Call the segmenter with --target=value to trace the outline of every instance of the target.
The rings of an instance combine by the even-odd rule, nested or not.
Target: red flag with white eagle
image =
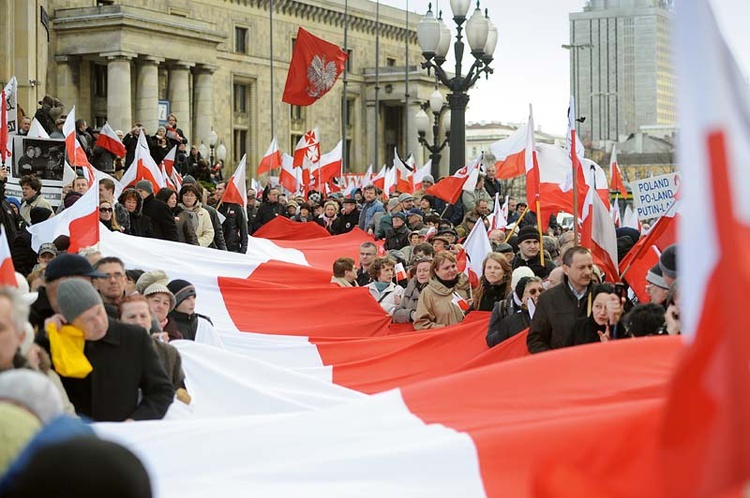
[[[290,104],[300,106],[307,106],[312,104],[328,92],[334,85],[338,77],[344,69],[348,54],[338,46],[317,37],[300,27],[295,42],[282,100]]]
[[[0,157],[4,166],[7,162],[12,154],[12,137],[16,134],[18,129],[17,110],[17,80],[14,75],[4,88],[1,95],[2,99],[0,103]]]
[[[99,188],[91,188],[70,207],[53,217],[40,223],[31,226],[26,229],[32,234],[31,245],[33,250],[37,252],[41,243],[52,242],[58,237],[64,235],[70,238],[69,253],[75,253],[81,249],[96,245],[99,241]]]
[[[4,226],[0,224],[0,286],[9,286],[16,287],[18,286],[15,274],[15,269],[13,264],[11,250],[6,235]]]
[[[246,170],[246,155],[243,156],[238,166],[235,171],[226,183],[225,191],[221,200],[224,203],[234,203],[246,208],[247,203]]]
[[[617,160],[617,156],[616,145],[613,145],[610,162],[610,190],[616,190],[622,195],[624,199],[627,199],[628,192],[623,180],[622,175]]]
[[[71,167],[76,168],[82,168],[83,174],[87,180],[90,188],[92,187],[96,178],[95,170],[89,161],[86,154],[77,138],[75,126],[76,117],[75,112],[75,106],[73,106],[67,116],[63,126],[63,133],[65,137],[67,160]]]
[[[274,169],[281,167],[282,155],[278,145],[278,141],[275,134],[266,152],[260,162],[257,168],[257,173],[258,175],[272,171]]]
[[[680,136],[677,153],[681,171],[679,238],[677,257],[679,268],[679,316],[681,332],[691,343],[674,375],[669,391],[659,454],[666,495],[687,497],[740,495],[750,481],[750,340],[747,317],[744,313],[750,288],[750,259],[746,256],[750,237],[750,132],[750,107],[747,95],[747,82],[723,36],[707,0],[682,2],[675,15],[674,44]]]
[[[619,281],[617,246],[617,238],[614,225],[608,209],[596,194],[594,189],[589,189],[582,208],[583,216],[581,234],[581,245],[590,249],[595,262],[606,274],[609,281]]]
[[[120,181],[123,187],[135,186],[136,183],[141,180],[147,180],[151,182],[155,195],[163,187],[167,186],[165,179],[161,170],[156,164],[152,156],[143,130],[140,131],[133,161],[123,176]]]
[[[464,191],[472,191],[475,189],[479,173],[480,160],[481,155],[473,160],[470,164],[460,169],[451,176],[442,179],[425,191],[425,194],[433,195],[451,204],[456,203]]]
[[[126,148],[108,122],[106,122],[101,128],[100,133],[95,145],[104,148],[113,154],[118,157],[125,157],[126,153]]]

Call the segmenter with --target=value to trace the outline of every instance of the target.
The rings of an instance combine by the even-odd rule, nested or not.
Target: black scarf
[[[442,279],[437,276],[435,276],[436,280],[442,284],[446,287],[450,289],[454,288],[457,284],[459,280],[460,276],[457,275],[454,279],[450,280],[444,280]]]

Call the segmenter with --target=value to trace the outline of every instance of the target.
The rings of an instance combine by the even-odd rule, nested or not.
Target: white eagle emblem
[[[308,81],[307,92],[311,98],[319,98],[332,88],[337,78],[337,67],[334,61],[326,62],[325,56],[315,55],[307,69],[307,77]]]

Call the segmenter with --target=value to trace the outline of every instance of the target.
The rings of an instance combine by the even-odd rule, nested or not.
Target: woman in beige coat
[[[197,187],[192,184],[185,184],[181,189],[179,195],[180,206],[189,214],[200,246],[207,247],[213,242],[215,233],[208,211],[202,207],[198,199],[201,195]]]
[[[463,320],[465,312],[471,304],[470,293],[470,287],[468,279],[464,274],[458,272],[456,257],[448,251],[441,251],[435,257],[432,263],[430,272],[431,276],[429,283],[420,294],[414,319],[414,328],[418,330],[443,327],[459,323]]]

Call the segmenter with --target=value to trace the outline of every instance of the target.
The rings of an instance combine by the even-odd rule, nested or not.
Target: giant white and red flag
[[[147,180],[151,182],[155,195],[163,187],[167,186],[166,181],[161,169],[155,162],[152,156],[143,130],[141,128],[138,138],[133,161],[119,182],[125,187],[131,187],[141,180]]]
[[[96,175],[95,170],[90,163],[86,154],[77,138],[75,125],[76,119],[75,106],[73,106],[67,116],[63,125],[63,135],[65,136],[67,160],[68,164],[73,168],[81,168],[84,176],[87,180],[89,187],[93,186],[96,179]]]
[[[42,222],[31,226],[26,229],[32,234],[31,246],[34,251],[38,251],[41,244],[54,241],[61,235],[68,236],[70,240],[69,252],[74,253],[83,248],[93,246],[99,243],[100,236],[99,207],[99,188],[91,188],[73,204],[57,215]]]

